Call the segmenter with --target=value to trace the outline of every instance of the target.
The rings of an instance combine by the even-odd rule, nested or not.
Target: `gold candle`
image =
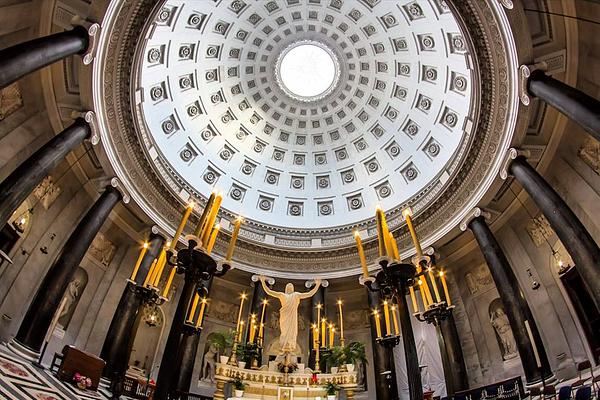
[[[162,249],[162,250],[159,256],[155,270],[155,274],[153,278],[151,283],[154,287],[158,287],[167,260],[166,247],[170,247],[170,243],[167,243],[165,248]]]
[[[199,316],[196,323],[196,328],[198,328],[202,325],[205,309],[207,303],[207,299],[205,298],[203,298],[201,302],[201,307],[200,311]]]
[[[200,219],[198,224],[194,232],[194,235],[198,237],[201,241],[200,235],[201,236],[204,226],[206,223],[214,201],[216,195],[214,191],[213,191],[208,199]]]
[[[186,322],[192,322],[194,318],[196,309],[200,298],[198,293],[196,293],[193,300],[192,306],[191,308],[187,319]]]
[[[179,239],[183,231],[191,213],[192,213],[194,207],[194,203],[190,202],[187,207],[183,215],[169,248],[170,250],[174,250]]]
[[[148,272],[144,281],[143,286],[147,286],[149,284],[150,280],[154,273],[155,267],[156,269],[157,259],[154,259]]]
[[[389,241],[392,252],[392,258],[396,261],[400,261],[399,251],[397,245],[397,243],[392,233],[390,231],[389,234]]]
[[[419,313],[419,309],[413,286],[409,286],[409,291],[412,303],[413,309],[413,313],[415,314]]]
[[[420,257],[422,256],[422,251],[421,246],[417,237],[412,221],[412,209],[409,207],[405,208],[402,213],[405,218],[411,237],[416,250],[417,256]]]
[[[167,298],[175,275],[176,273],[176,269],[177,269],[174,265],[171,270],[168,278],[164,288],[163,290],[162,297]]]
[[[242,315],[244,300],[246,299],[246,295],[247,294],[243,293],[241,295],[241,300],[240,307],[238,315],[238,317],[236,325],[236,330],[239,332],[241,332],[240,326],[243,322],[241,319]]]
[[[256,334],[255,327],[255,316],[253,315],[251,320],[250,327],[249,338],[249,342],[254,342],[255,332]]]
[[[262,304],[262,308],[260,320],[259,334],[259,338],[262,339],[263,335],[264,318],[265,314],[266,304],[267,306],[268,302],[266,299],[263,299]]]
[[[376,326],[377,338],[381,338],[382,337],[381,330],[380,317],[378,312],[376,311],[375,310],[374,315]]]
[[[423,281],[420,279],[419,278],[418,285],[420,286],[419,291],[421,295],[423,304],[424,306],[424,311],[427,311],[428,307],[428,303],[426,295],[423,288]]]
[[[239,328],[238,338],[238,342],[241,343],[243,338],[244,325],[245,323],[244,321],[240,321]]]
[[[433,287],[436,300],[437,303],[441,302],[441,299],[435,279],[432,269],[433,268],[429,268],[427,269],[429,277],[432,283],[432,287]]]
[[[313,348],[316,350],[320,349],[319,348],[319,343],[318,339],[319,335],[318,329],[315,324],[314,326],[313,324]]]
[[[138,272],[142,261],[147,251],[148,247],[148,243],[144,243],[141,251],[134,267],[134,269],[130,278],[130,280],[135,281]]]
[[[376,217],[378,237],[379,257],[383,257],[387,255],[386,242],[386,235],[384,231],[384,217],[383,212],[379,206],[377,206],[376,211]]]
[[[422,277],[422,285],[425,290],[425,294],[427,298],[428,304],[431,305],[434,303],[433,300],[433,298],[431,294],[427,280],[427,278],[424,274]]]
[[[399,328],[397,314],[395,305],[394,307],[393,305],[391,309],[392,315],[395,335],[398,336],[399,334]]]
[[[334,345],[334,328],[333,324],[330,324],[329,327],[329,346],[331,349]]]
[[[340,334],[340,340],[343,344],[344,340],[344,330],[343,321],[342,304],[342,300],[338,300],[337,302],[339,310],[339,314]]]
[[[211,230],[216,220],[222,199],[222,195],[218,194],[215,198],[214,202],[212,206],[212,209],[207,219],[207,221],[203,229],[202,235],[202,239],[203,247],[205,247],[208,242]]]
[[[369,277],[369,273],[363,246],[362,245],[362,241],[360,235],[358,231],[354,231],[354,236],[357,246],[358,253],[361,265],[363,275],[364,279]]]
[[[318,324],[320,323],[321,319],[320,315],[322,306],[321,304],[317,304],[317,319],[316,323],[318,328]]]
[[[388,300],[384,301],[384,312],[386,331],[386,335],[391,335],[391,330],[390,315],[388,301],[386,301]]]
[[[243,221],[243,217],[238,217],[235,221],[231,239],[228,248],[226,255],[226,261],[231,261],[233,254],[235,246],[241,225]]]
[[[213,229],[209,239],[208,244],[206,248],[206,253],[211,254],[213,248],[216,241],[216,239],[220,230],[220,224],[216,224]]]
[[[322,336],[321,341],[322,346],[325,347],[326,345],[326,320],[324,317],[322,320],[321,328],[321,332]]]
[[[444,271],[440,271],[439,274],[442,284],[447,305],[450,306],[452,305],[448,290],[447,284]]]

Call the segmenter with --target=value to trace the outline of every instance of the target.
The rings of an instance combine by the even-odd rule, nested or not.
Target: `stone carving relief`
[[[346,329],[356,329],[365,327],[369,325],[369,315],[368,310],[364,309],[365,310],[355,310],[344,313],[344,322]]]
[[[469,291],[472,295],[486,290],[493,286],[493,280],[488,268],[486,264],[481,264],[465,275],[465,278]]]
[[[105,267],[108,267],[114,256],[116,250],[116,246],[103,234],[99,232],[94,239],[88,250],[89,255],[98,262]]]
[[[498,344],[500,348],[503,360],[505,361],[513,359],[518,356],[518,352],[513,334],[506,314],[500,298],[495,298],[490,304],[488,309],[491,325],[493,326]]]
[[[545,216],[542,214],[536,217],[531,219],[526,228],[526,229],[534,244],[538,247],[546,242],[554,233],[554,232]]]
[[[213,300],[211,304],[211,316],[221,321],[226,322],[235,323],[237,318],[237,312],[240,307],[230,303],[224,302],[220,300]]]
[[[596,174],[600,175],[600,142],[589,136],[584,143],[578,151],[578,155],[580,159],[584,161]]]
[[[34,196],[38,199],[39,202],[47,211],[61,193],[61,189],[53,180],[52,176],[48,176],[42,180],[42,181],[33,191]]]
[[[8,86],[0,91],[0,121],[5,119],[23,106],[23,101],[21,93],[18,82],[16,82]]]

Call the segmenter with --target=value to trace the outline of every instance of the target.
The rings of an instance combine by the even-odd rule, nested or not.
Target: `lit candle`
[[[376,217],[378,237],[379,257],[383,257],[387,255],[386,242],[387,239],[384,230],[384,220],[385,216],[384,216],[383,212],[379,206],[377,206],[376,211]]]
[[[424,306],[424,311],[427,311],[428,307],[428,303],[427,298],[424,292],[423,286],[423,282],[420,278],[418,281],[419,289],[419,291],[421,295],[423,304]]]
[[[444,271],[440,271],[439,273],[440,279],[442,283],[443,288],[446,301],[447,305],[450,306],[451,306],[451,300],[449,294],[446,280]]]
[[[202,236],[202,241],[203,245],[208,243],[209,238],[211,230],[216,220],[217,215],[222,201],[222,195],[218,194],[215,198],[211,211],[207,219],[207,221],[203,229]]]
[[[176,273],[176,269],[178,269],[174,266],[171,270],[163,291],[162,297],[167,298],[175,275]]]
[[[186,322],[192,322],[194,318],[196,309],[200,298],[198,293],[196,293],[193,300],[192,306],[191,308]]]
[[[261,344],[264,338],[264,323],[261,323],[259,329],[259,340]]]
[[[240,321],[239,325],[238,342],[242,343],[244,327],[245,322],[244,321]]]
[[[250,323],[249,342],[254,342],[255,332],[256,334],[255,325],[255,317],[253,316]]]
[[[388,236],[389,236],[389,241],[392,252],[392,258],[397,261],[400,261],[399,251],[397,245],[397,243],[392,233],[390,232]]]
[[[240,228],[243,221],[243,217],[238,217],[235,221],[231,239],[228,248],[226,255],[226,259],[227,261],[231,261],[233,254],[238,235],[239,235]]]
[[[313,324],[313,348],[317,351],[319,347],[319,343],[318,339],[319,335],[318,329],[315,324],[314,326]]]
[[[150,279],[154,273],[154,269],[156,268],[157,260],[158,259],[154,259],[148,272],[144,281],[143,286],[147,286],[149,284],[150,280]]]
[[[151,283],[154,287],[158,287],[165,266],[167,261],[167,256],[166,249],[170,246],[171,242],[167,242],[165,247],[162,250],[159,256],[155,270],[155,274],[154,278]]]
[[[240,326],[243,322],[241,319],[242,315],[243,307],[244,302],[246,298],[246,294],[242,292],[241,296],[241,300],[240,307],[238,315],[238,317],[236,325],[236,331],[237,329],[238,333],[241,333],[241,326]]]
[[[320,318],[322,305],[321,304],[317,304],[317,319],[316,323],[318,327],[318,325],[321,320],[321,316]]]
[[[357,246],[358,253],[361,265],[363,275],[364,279],[369,277],[369,273],[363,246],[362,245],[362,241],[360,235],[358,231],[354,231],[354,236]]]
[[[148,243],[144,243],[141,251],[134,267],[134,269],[130,278],[130,280],[135,281],[138,272],[142,261],[147,251],[148,247]]]
[[[265,299],[263,299],[262,304],[262,308],[260,320],[259,335],[259,339],[262,339],[263,337],[263,333],[264,319],[266,306],[268,303],[269,302]]]
[[[416,314],[420,312],[419,309],[413,286],[409,286],[409,291],[412,303],[413,309],[413,313]]]
[[[200,235],[201,236],[204,226],[206,223],[214,201],[216,195],[214,191],[213,191],[208,199],[200,219],[198,224],[194,232],[194,235],[198,237],[201,241]]]
[[[190,202],[187,207],[183,215],[179,225],[174,236],[169,248],[170,250],[174,250],[179,239],[184,229],[189,217],[192,212],[194,207],[194,203]]]
[[[329,345],[331,349],[334,345],[334,337],[335,333],[334,332],[334,328],[333,324],[330,323],[329,328]]]
[[[425,290],[425,294],[427,298],[428,304],[431,305],[434,303],[429,286],[427,280],[427,278],[424,274],[422,277],[422,285]]]
[[[395,306],[392,306],[391,310],[393,319],[394,329],[395,335],[398,336],[399,334],[399,328],[397,315],[396,308]]]
[[[417,256],[420,257],[422,256],[422,251],[421,246],[417,237],[412,221],[412,208],[408,207],[402,211],[402,213],[405,219],[416,250]]]
[[[344,340],[344,328],[343,321],[342,304],[342,300],[338,300],[337,304],[338,304],[339,311],[339,315],[340,333],[340,340],[343,344]]]
[[[327,343],[326,340],[326,319],[324,318],[322,319],[321,330],[321,344],[324,348],[325,347]]]
[[[206,253],[211,254],[213,248],[220,229],[220,224],[216,224],[213,229],[209,239],[208,244],[206,248]]]
[[[432,283],[432,287],[433,287],[436,300],[437,303],[441,302],[441,298],[438,290],[437,283],[436,283],[432,268],[429,268],[427,269],[429,277]]]
[[[374,315],[376,326],[377,339],[382,337],[381,330],[380,317],[378,312],[376,311],[375,310]]]
[[[199,328],[202,324],[205,310],[207,302],[207,298],[203,298],[201,302],[201,306],[199,316],[196,323],[196,328]]]
[[[384,302],[384,312],[386,331],[386,335],[391,335],[391,327],[390,318],[389,305],[387,300],[385,301]]]

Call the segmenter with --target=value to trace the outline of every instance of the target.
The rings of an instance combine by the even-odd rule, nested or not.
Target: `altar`
[[[216,391],[213,399],[221,400],[225,399],[224,389],[226,384],[235,378],[240,377],[247,386],[244,392],[244,399],[285,400],[313,399],[317,397],[327,398],[323,386],[328,382],[336,383],[345,391],[347,400],[353,400],[355,390],[357,386],[357,372],[339,372],[335,374],[318,374],[316,382],[312,382],[313,374],[309,372],[295,372],[288,375],[289,384],[285,386],[285,373],[263,370],[257,370],[243,369],[236,366],[218,363],[216,370]]]

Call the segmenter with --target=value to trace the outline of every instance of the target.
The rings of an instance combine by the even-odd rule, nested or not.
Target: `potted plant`
[[[226,364],[230,358],[225,353],[233,347],[234,337],[234,333],[233,329],[228,331],[224,331],[214,332],[209,336],[209,343],[214,346],[217,350],[219,354],[219,358],[221,363]]]
[[[344,348],[340,346],[333,346],[328,352],[323,355],[322,359],[330,368],[332,374],[337,373],[339,368],[344,364]]]
[[[82,375],[78,372],[76,372],[73,377],[73,380],[78,388],[84,390],[89,388],[92,386],[92,382],[90,378],[87,377]]]
[[[343,348],[344,357],[343,358],[347,368],[348,372],[352,372],[355,370],[355,366],[360,362],[365,363],[366,365],[367,361],[365,347],[364,343],[356,342],[352,342]]]
[[[242,398],[243,396],[246,385],[241,378],[241,377],[237,376],[229,383],[231,383],[234,389],[234,394],[236,398]]]
[[[326,383],[324,387],[323,387],[325,391],[327,396],[327,400],[335,400],[336,398],[337,393],[341,390],[341,387],[335,383],[331,381],[330,381]]]

